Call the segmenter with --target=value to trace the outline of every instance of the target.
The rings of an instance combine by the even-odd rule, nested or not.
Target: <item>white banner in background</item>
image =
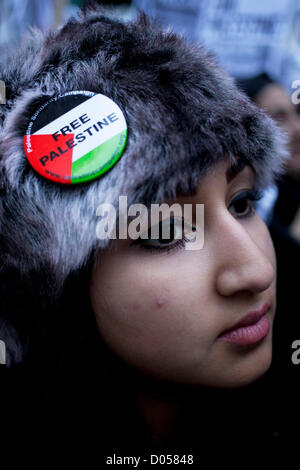
[[[206,44],[209,49],[215,53],[221,63],[235,77],[250,77],[265,71],[284,85],[290,91],[291,83],[300,77],[300,0],[173,0],[134,0],[134,4],[152,15],[156,16],[165,24],[171,25],[177,31],[184,32],[189,39]]]

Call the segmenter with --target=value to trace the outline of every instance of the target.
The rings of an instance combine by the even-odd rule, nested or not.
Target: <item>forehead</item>
[[[226,180],[228,184],[239,174],[243,172],[243,173],[247,174],[248,173],[253,173],[253,169],[251,168],[250,164],[244,161],[245,160],[238,159],[236,164],[227,163],[226,171],[225,172]]]
[[[250,164],[243,160],[239,159],[233,164],[228,159],[224,159],[215,165],[209,168],[206,174],[202,176],[198,183],[196,192],[189,195],[178,195],[177,202],[182,203],[186,203],[196,201],[198,197],[204,198],[207,193],[213,194],[219,188],[226,190],[229,187],[236,181],[238,181],[248,186],[254,184],[255,180],[255,172]],[[170,204],[176,201],[169,201],[165,201]]]

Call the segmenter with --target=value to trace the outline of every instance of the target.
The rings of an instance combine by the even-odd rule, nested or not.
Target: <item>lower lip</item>
[[[228,342],[233,343],[240,345],[249,345],[254,344],[260,341],[267,336],[270,329],[270,323],[266,313],[257,323],[235,329],[220,336],[220,339]]]

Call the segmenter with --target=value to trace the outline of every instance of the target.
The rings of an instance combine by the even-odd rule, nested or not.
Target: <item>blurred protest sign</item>
[[[300,3],[296,0],[232,0],[134,0],[135,6],[158,18],[165,24],[171,25],[175,30],[182,32],[191,40],[203,43],[216,55],[221,63],[232,75],[240,78],[253,76],[265,71],[288,88],[290,88],[292,82],[300,77]]]

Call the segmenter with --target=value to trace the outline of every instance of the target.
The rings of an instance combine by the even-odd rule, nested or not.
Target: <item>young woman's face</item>
[[[92,273],[90,287],[90,296],[100,333],[112,350],[123,360],[134,368],[155,378],[178,383],[217,387],[234,387],[247,384],[261,376],[270,366],[272,355],[272,328],[276,304],[276,258],[268,230],[264,223],[254,211],[249,191],[253,190],[253,172],[248,165],[235,175],[228,175],[229,163],[223,160],[200,181],[196,195],[181,197],[175,201],[181,204],[204,204],[204,247],[198,250],[187,250],[175,240],[174,249],[169,245],[166,250],[159,249],[160,240],[145,240],[138,244],[129,239],[116,241],[116,250],[108,250],[101,255],[101,261],[95,264]],[[242,320],[248,323],[235,328],[231,333],[224,334]],[[256,315],[245,316],[254,311],[258,311]]]

